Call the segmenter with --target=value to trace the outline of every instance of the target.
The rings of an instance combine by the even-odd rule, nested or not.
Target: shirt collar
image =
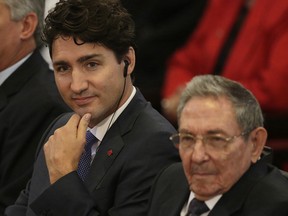
[[[12,75],[13,72],[17,70],[16,69],[22,65],[32,54],[33,53],[30,53],[15,64],[9,67],[2,71],[0,71],[0,87],[3,84],[6,79],[8,79],[9,76]]]
[[[209,209],[209,211],[211,211],[222,196],[222,194],[218,195],[210,199],[205,201],[205,203]],[[189,204],[191,201],[195,196],[195,195],[191,190],[189,198],[188,203]],[[188,205],[187,206],[188,209]]]
[[[136,93],[136,90],[134,86],[133,87],[132,92],[131,94],[124,104],[120,107],[119,107],[115,113],[113,113],[107,117],[102,121],[94,127],[90,129],[90,131],[99,141],[103,141],[102,140],[109,128],[107,127],[111,127],[113,124],[124,110],[128,105]]]

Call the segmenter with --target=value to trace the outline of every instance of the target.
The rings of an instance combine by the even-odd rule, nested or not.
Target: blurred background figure
[[[148,0],[135,2],[135,0],[120,0],[125,8],[131,13],[136,24],[136,31],[137,57],[135,72],[135,83],[140,88],[147,100],[151,102],[153,106],[160,111],[161,109],[160,103],[161,99],[161,87],[163,83],[164,73],[166,69],[166,62],[170,56],[179,46],[183,45],[191,33],[196,27],[208,0]]]
[[[269,133],[269,141],[277,139],[287,139],[288,121],[288,102],[287,97],[288,87],[287,83],[288,79],[288,63],[287,59],[288,49],[288,0],[282,0],[275,1],[271,0],[235,0],[231,1],[221,0],[209,0],[203,15],[196,28],[192,33],[184,46],[180,47],[169,60],[162,91],[162,109],[163,113],[172,123],[176,124],[176,108],[178,104],[179,96],[188,81],[196,75],[203,74],[217,74],[240,82],[254,94],[259,101],[264,113],[266,121],[265,126]],[[283,145],[288,149],[288,142],[284,142]]]
[[[31,176],[33,163],[37,146],[41,136],[53,119],[68,109],[62,100],[55,85],[54,81],[53,74],[49,69],[47,64],[43,59],[38,50],[41,46],[41,41],[40,34],[42,27],[44,7],[44,0],[30,1],[32,0],[0,0],[0,39],[2,42],[0,46],[0,143],[0,215],[3,215],[5,207],[13,203],[21,190],[25,187],[26,183]]]

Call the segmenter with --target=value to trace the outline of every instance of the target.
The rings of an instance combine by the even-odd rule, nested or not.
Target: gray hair
[[[44,14],[45,0],[3,0],[4,3],[10,8],[11,14],[11,19],[14,21],[19,21],[23,18],[29,13],[32,12],[36,13],[36,14],[38,18],[38,24],[34,33],[34,37],[36,42],[37,47],[41,46],[43,43],[41,37],[43,25]]]
[[[212,97],[216,98],[223,97],[227,98],[232,104],[235,110],[236,120],[240,128],[245,132],[249,132],[254,129],[258,127],[263,127],[264,123],[264,120],[261,108],[257,100],[251,92],[245,88],[239,83],[217,75],[200,75],[194,77],[187,85],[181,96],[177,112],[179,121],[179,119],[184,107],[188,101],[194,97]]]

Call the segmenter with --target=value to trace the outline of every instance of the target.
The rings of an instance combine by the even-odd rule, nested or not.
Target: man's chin
[[[79,108],[81,109],[77,108],[79,109],[74,109],[74,112],[78,114],[79,116],[83,117],[86,113],[90,113],[87,109],[83,109]]]

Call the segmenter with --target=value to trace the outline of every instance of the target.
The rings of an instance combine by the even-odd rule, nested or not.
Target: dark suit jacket
[[[178,152],[170,142],[169,137],[171,134],[176,132],[170,123],[165,119],[147,102],[138,90],[135,96],[123,112],[108,131],[103,139],[99,149],[91,166],[90,172],[85,183],[82,182],[75,171],[61,178],[54,184],[50,186],[47,168],[45,162],[42,149],[36,162],[30,187],[20,195],[15,205],[6,209],[7,215],[19,216],[22,215],[32,216],[37,215],[70,216],[99,215],[104,216],[108,215],[113,216],[147,216],[148,200],[151,186],[158,171],[172,163],[180,160]],[[65,116],[56,122],[48,132],[45,139],[58,127],[64,124],[68,120],[70,116]],[[111,149],[113,154],[108,154]]]
[[[42,135],[50,123],[60,114],[69,110],[62,100],[55,85],[52,72],[38,51],[36,51],[0,86],[0,215],[3,215],[5,207],[14,203],[20,192],[25,186],[28,180],[31,178],[33,163],[35,159],[35,152]]]
[[[267,164],[263,161],[258,161],[257,164],[251,166],[250,168],[232,188],[221,197],[209,214],[209,216],[288,216],[288,179],[282,175],[278,169]],[[177,163],[170,166],[159,175],[152,189],[149,212],[148,216],[179,216],[182,208],[187,201],[190,193],[185,175],[181,163]]]

